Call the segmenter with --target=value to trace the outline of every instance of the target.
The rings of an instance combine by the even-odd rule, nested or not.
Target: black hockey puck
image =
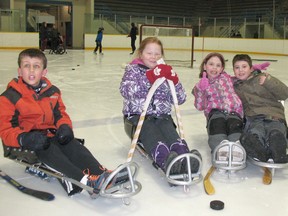
[[[210,208],[214,210],[220,210],[224,209],[224,202],[223,202],[219,200],[214,200],[210,202]]]

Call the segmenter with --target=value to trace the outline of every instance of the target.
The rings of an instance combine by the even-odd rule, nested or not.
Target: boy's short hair
[[[234,68],[234,64],[238,61],[245,61],[250,65],[248,66],[252,67],[252,60],[250,56],[246,54],[239,54],[235,55],[232,61],[233,66]]]
[[[42,60],[43,64],[43,69],[46,69],[47,67],[47,59],[45,55],[41,50],[34,48],[30,48],[26,49],[20,52],[19,56],[18,57],[18,64],[19,68],[21,66],[21,62],[23,58],[27,56],[31,58],[38,58]]]

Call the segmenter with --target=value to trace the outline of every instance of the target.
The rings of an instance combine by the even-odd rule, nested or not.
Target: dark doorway
[[[35,0],[26,0],[26,13],[27,17],[26,22],[26,30],[29,32],[38,32],[40,27],[43,22],[47,23],[48,30],[52,28],[54,24],[55,27],[62,37],[67,48],[71,48],[73,46],[72,41],[72,25],[73,27],[72,20],[72,2],[53,1]]]

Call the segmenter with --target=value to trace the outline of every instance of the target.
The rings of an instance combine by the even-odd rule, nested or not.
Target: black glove
[[[24,150],[25,149],[29,150],[34,151],[44,150],[48,148],[50,144],[48,141],[48,137],[44,135],[44,134],[38,131],[33,131],[31,132],[27,132],[23,133],[18,136],[18,141]]]
[[[70,141],[74,139],[74,134],[71,128],[66,124],[64,124],[60,126],[56,133],[56,137],[57,141],[59,144],[64,145],[68,144]]]

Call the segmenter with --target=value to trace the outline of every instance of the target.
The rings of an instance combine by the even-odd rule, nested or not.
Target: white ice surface
[[[189,215],[200,216],[220,215],[225,216],[272,216],[281,216],[288,215],[288,189],[287,185],[288,169],[276,170],[272,184],[267,186],[262,183],[262,176],[263,172],[260,168],[248,163],[248,167],[229,179],[216,173],[211,178],[216,190],[216,194],[210,196],[205,193],[202,182],[192,186],[189,193],[185,193],[182,187],[169,187],[165,180],[157,170],[153,168],[150,161],[136,152],[133,160],[140,165],[140,169],[138,179],[143,187],[140,193],[131,198],[131,203],[128,207],[119,200],[100,198],[92,201],[86,191],[69,198],[56,179],[49,182],[44,181],[25,173],[23,166],[3,157],[3,151],[0,147],[0,168],[25,186],[53,193],[56,197],[55,201],[47,202],[22,194],[0,178],[0,211],[1,215],[17,216],[22,215],[37,216],[65,215],[74,216],[85,215],[126,216],[130,215],[145,216],[149,215],[178,216],[185,216]],[[113,170],[120,164],[126,162],[130,142],[124,131],[121,112],[122,106],[122,98],[119,92],[119,86],[124,70],[121,66],[132,59],[128,51],[105,51],[104,56],[94,55],[92,51],[74,50],[68,50],[68,54],[60,55],[50,55],[46,52],[48,60],[48,78],[62,90],[64,102],[73,121],[76,137],[85,138],[85,144],[103,165]],[[205,125],[205,119],[203,113],[196,110],[193,105],[194,99],[191,93],[191,89],[198,80],[199,68],[202,59],[207,53],[195,53],[194,68],[182,67],[178,64],[174,68],[183,84],[188,95],[187,102],[180,107],[184,126],[185,138],[190,148],[196,148],[201,152],[203,159],[203,165],[202,174],[205,175],[211,165],[210,156]],[[0,91],[3,92],[7,84],[12,78],[17,76],[17,59],[19,50],[9,51],[3,49],[0,53],[0,71],[1,75],[0,86]],[[269,72],[288,85],[287,68],[288,64],[287,57],[271,56],[251,56],[256,59],[271,59],[276,61],[271,62]],[[209,204],[213,200],[222,200],[225,204],[224,210],[218,211],[210,209]],[[227,61],[226,70],[232,75],[231,61],[234,54],[223,53]],[[182,56],[183,52],[168,53],[167,55]],[[253,63],[261,63],[259,60]]]

